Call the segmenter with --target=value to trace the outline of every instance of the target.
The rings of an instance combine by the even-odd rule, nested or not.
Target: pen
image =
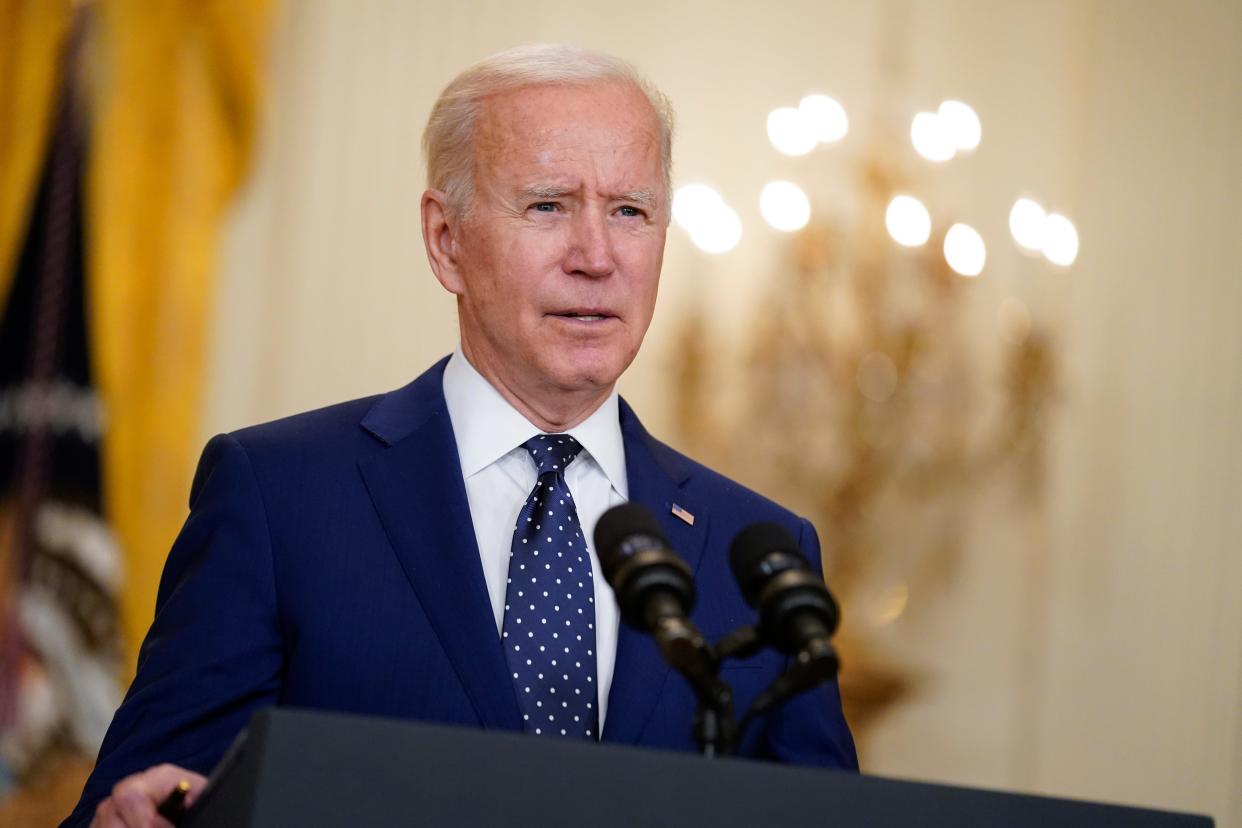
[[[190,789],[190,781],[183,779],[178,784],[160,804],[157,809],[159,815],[175,826],[179,824],[186,812],[185,799]]]

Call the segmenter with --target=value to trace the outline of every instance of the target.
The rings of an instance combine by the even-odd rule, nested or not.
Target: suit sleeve
[[[852,736],[842,710],[838,686],[835,681],[794,697],[784,706],[768,716],[765,725],[766,751],[779,762],[858,770],[858,760]],[[819,541],[814,526],[802,518],[799,545],[815,571],[822,572]]]
[[[139,653],[136,677],[109,728],[79,804],[64,826],[88,825],[97,805],[124,776],[167,761],[207,775],[256,709],[273,704],[278,697],[282,655],[270,536],[262,497],[247,452],[235,438],[221,434],[205,447],[191,491],[190,513],[168,557],[160,583],[154,620]]]

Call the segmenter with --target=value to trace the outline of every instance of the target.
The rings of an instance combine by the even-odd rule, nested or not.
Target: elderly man
[[[430,188],[422,198],[422,229],[432,271],[457,299],[461,348],[403,389],[217,437],[206,448],[193,486],[190,517],[170,554],[135,681],[116,715],[72,823],[156,825],[155,805],[184,777],[197,789],[236,733],[258,708],[279,704],[692,751],[693,696],[685,682],[664,665],[652,640],[623,626],[591,545],[592,527],[607,507],[632,499],[658,514],[672,545],[694,569],[700,598],[694,619],[710,638],[720,635],[751,617],[727,571],[728,541],[744,526],[760,519],[784,524],[818,562],[818,540],[808,522],[683,457],[649,436],[614,387],[635,356],[652,317],[669,219],[671,112],[664,98],[618,59],[564,47],[515,48],[472,67],[451,83],[435,105],[424,138]],[[834,686],[799,697],[752,728],[739,753],[853,769],[857,760]],[[743,709],[785,666],[770,652],[725,669]]]

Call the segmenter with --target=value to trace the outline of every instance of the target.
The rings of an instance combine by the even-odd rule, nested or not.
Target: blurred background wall
[[[787,330],[772,297],[799,295],[795,274],[816,271],[815,246],[827,244],[841,268],[880,256],[894,281],[947,270],[929,263],[949,222],[972,225],[988,246],[981,275],[942,283],[953,323],[933,322],[923,337],[962,381],[933,428],[968,447],[1002,420],[1014,325],[1037,334],[1052,379],[1039,386],[1037,452],[984,475],[961,458],[923,494],[878,494],[863,503],[868,543],[857,546],[844,632],[859,642],[844,662],[877,677],[860,748],[866,772],[1211,812],[1222,825],[1242,824],[1242,370],[1242,221],[1242,10],[1236,2],[983,2],[592,3],[534,0],[530,3],[290,0],[275,13],[255,160],[224,227],[215,282],[198,442],[216,432],[401,385],[455,345],[454,306],[427,269],[419,232],[420,130],[435,95],[467,63],[526,41],[569,41],[629,57],[673,99],[679,117],[674,184],[709,183],[739,215],[742,237],[727,253],[704,253],[678,225],[670,229],[660,304],[645,347],[621,388],[656,434],[801,507],[806,489],[772,477],[729,449],[753,410],[755,353]],[[764,130],[768,113],[815,91],[832,95],[850,114],[849,134],[800,158],[777,153]],[[935,165],[918,158],[909,141],[910,118],[948,98],[969,102],[982,122],[982,142],[972,154]],[[1031,196],[1073,220],[1081,245],[1068,268],[1022,252],[1011,237],[1009,211],[1018,196]],[[880,235],[855,248],[822,240],[875,236],[868,200],[900,189],[927,203],[935,232],[925,251],[906,251]],[[812,225],[796,235],[772,229],[759,214],[759,191],[773,178],[797,182],[811,199]],[[918,424],[917,376],[895,361],[890,384]],[[806,500],[825,539],[831,581],[835,525]],[[913,553],[925,533],[928,502],[943,545]],[[692,350],[700,395],[687,406],[687,367]],[[685,411],[699,411],[713,438],[696,435]],[[859,411],[877,412],[874,393]]]

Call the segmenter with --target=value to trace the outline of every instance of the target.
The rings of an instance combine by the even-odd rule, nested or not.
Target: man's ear
[[[429,188],[423,193],[421,201],[421,217],[423,238],[430,266],[437,279],[446,290],[460,297],[464,292],[464,281],[461,276],[458,259],[459,253],[458,235],[461,229],[460,220],[455,212],[449,206],[445,192]]]

